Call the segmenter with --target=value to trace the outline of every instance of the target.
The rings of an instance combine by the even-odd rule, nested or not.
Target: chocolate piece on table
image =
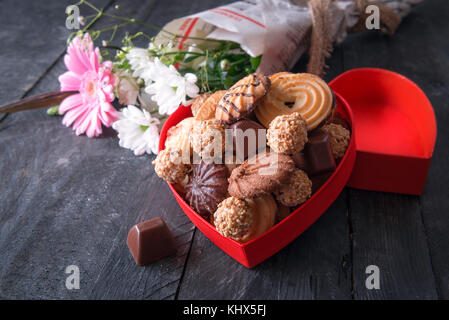
[[[266,129],[260,124],[254,121],[247,119],[243,119],[230,125],[228,129],[231,129],[233,141],[233,146],[236,153],[237,159],[244,160],[254,155],[261,148],[266,147]]]
[[[209,215],[215,212],[219,203],[227,197],[228,179],[228,170],[223,164],[215,164],[210,161],[202,161],[198,164],[194,165],[192,175],[185,187],[186,193],[185,199],[195,211],[203,217],[209,220]]]
[[[144,265],[175,253],[176,249],[174,238],[165,222],[162,218],[159,217],[147,220],[133,226],[130,230],[127,237],[127,244],[132,255],[137,265]]]
[[[309,176],[331,171],[335,170],[336,166],[331,147],[328,135],[324,131],[317,129],[310,133],[308,137],[308,142],[305,147],[304,151],[304,155],[306,162],[306,168],[305,170]]]

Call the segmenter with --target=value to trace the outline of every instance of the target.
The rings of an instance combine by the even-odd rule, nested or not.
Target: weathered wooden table
[[[44,109],[7,115],[0,123],[0,298],[147,299],[420,299],[449,298],[449,88],[449,3],[445,0],[425,0],[403,22],[393,38],[372,32],[354,35],[335,48],[326,79],[330,80],[345,70],[357,67],[382,67],[404,74],[421,86],[434,106],[439,127],[436,149],[424,193],[421,197],[362,191],[346,188],[336,201],[312,227],[280,252],[255,268],[248,270],[223,253],[197,230],[180,209],[165,183],[155,175],[151,163],[154,156],[135,157],[129,150],[120,148],[113,129],[96,139],[79,136],[61,124],[61,118],[47,116]],[[23,97],[60,88],[56,77],[65,70],[62,60],[69,31],[65,27],[65,8],[71,1],[38,2],[5,0],[0,2],[0,71],[0,105]],[[145,267],[136,266],[125,243],[127,233],[132,224],[161,215],[172,229],[179,247],[178,254]],[[130,1],[120,1],[120,12],[161,26],[172,19],[213,7],[225,1]],[[80,290],[67,290],[65,268],[76,264],[80,270]],[[377,265],[380,271],[380,290],[368,290],[365,285],[368,265]],[[94,2],[112,12],[116,3],[102,0]],[[304,59],[293,70],[305,71]]]

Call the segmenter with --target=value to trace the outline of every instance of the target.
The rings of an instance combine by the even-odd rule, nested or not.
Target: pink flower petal
[[[88,106],[84,105],[81,105],[76,108],[70,109],[72,110],[67,111],[63,119],[62,123],[67,126],[69,126],[81,116],[87,112],[88,112]]]
[[[86,131],[86,135],[91,138],[99,135],[102,133],[101,123],[96,115],[93,114],[95,113],[91,113],[91,117],[90,122]]]
[[[63,100],[58,109],[59,113],[59,114],[63,114],[66,112],[71,109],[76,108],[82,105],[83,101],[81,94],[75,94],[70,96],[69,96]]]
[[[72,55],[68,54],[67,53],[64,57],[64,62],[68,70],[69,70],[79,75],[82,75],[84,72],[88,71],[82,63]]]
[[[60,83],[61,89],[61,91],[77,91],[80,89],[81,81],[80,76],[76,74],[71,71],[68,71],[61,75],[60,75],[58,79]]]
[[[106,103],[102,103],[99,114],[98,115],[101,121],[106,127],[110,127],[111,126],[113,122],[117,120],[117,112],[114,107],[110,104],[105,102]]]
[[[81,114],[80,114],[73,124],[73,128],[78,136],[82,134],[85,133],[86,130],[89,124],[90,119],[89,118],[91,114],[92,111],[87,109]]]

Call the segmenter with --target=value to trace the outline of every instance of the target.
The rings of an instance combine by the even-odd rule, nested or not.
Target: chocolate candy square
[[[304,156],[306,165],[305,170],[309,176],[315,175],[327,172],[334,171],[336,167],[335,161],[333,155],[328,135],[324,131],[317,129],[310,133],[308,137],[308,142],[305,147],[304,152]]]
[[[233,147],[235,151],[238,161],[242,161],[256,154],[259,149],[266,148],[266,129],[260,124],[254,121],[243,119],[230,125],[229,128],[231,131],[233,142]]]
[[[137,265],[144,265],[175,253],[176,249],[174,238],[166,224],[162,218],[158,217],[140,223],[133,226],[128,233],[127,244],[132,255]]]

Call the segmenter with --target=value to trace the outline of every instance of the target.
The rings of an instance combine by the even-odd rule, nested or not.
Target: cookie
[[[176,125],[170,128],[167,132],[167,137],[165,143],[165,147],[169,149],[169,147],[182,150],[182,152],[190,152],[192,155],[192,147],[190,141],[190,136],[192,128],[196,120],[192,117],[189,117],[184,119]]]
[[[281,72],[270,76],[271,85],[269,90],[263,100],[255,110],[256,116],[262,125],[268,128],[269,124],[276,116],[298,112],[306,122],[308,131],[310,131],[324,124],[331,116],[335,105],[333,93],[327,84],[319,77],[311,74],[303,73],[295,74],[287,72]]]
[[[273,153],[261,153],[249,159],[233,170],[229,179],[229,184],[228,191],[230,195],[241,199],[248,198],[252,198],[271,193],[281,186],[288,178],[290,174],[295,168],[295,163],[288,155]]]
[[[247,242],[257,237],[270,229],[274,225],[277,206],[274,198],[270,195],[266,195],[259,198],[253,199],[240,199],[233,197],[229,197],[219,204],[217,210],[213,216],[213,223],[220,234],[233,239],[241,243]]]
[[[350,131],[344,128],[342,125],[331,123],[323,126],[322,130],[328,134],[333,154],[335,159],[337,160],[341,159],[344,155],[349,144],[350,140]]]
[[[232,123],[247,115],[253,111],[256,106],[256,102],[266,94],[270,86],[270,81],[268,77],[255,73],[254,73],[242,79],[235,84],[229,89],[226,92],[218,104],[215,115],[216,120],[227,123]]]
[[[195,117],[196,120],[205,120],[214,119],[217,107],[218,104],[226,92],[226,90],[222,90],[216,92],[212,94],[204,101],[202,105],[197,111]]]
[[[190,137],[190,141],[192,145],[194,151],[203,159],[221,158],[224,150],[225,142],[225,129],[222,123],[214,119],[202,121],[195,121],[192,130]]]
[[[183,161],[182,153],[180,149],[166,148],[158,153],[157,158],[151,163],[154,165],[156,174],[163,179],[169,183],[178,183],[182,182],[192,169],[192,167],[190,164],[190,159],[187,161]]]
[[[228,179],[227,181],[228,173],[226,167],[223,165],[210,162],[201,161],[200,163],[193,166],[193,171],[189,181],[185,186],[186,194],[185,199],[196,212],[207,219],[209,218],[209,215],[214,213],[217,209],[217,205],[227,197]]]
[[[209,93],[206,93],[202,94],[194,99],[191,105],[191,109],[193,117],[196,117],[197,114],[199,109],[201,108],[204,103],[212,94],[212,93],[207,92]]]
[[[298,112],[278,116],[272,120],[267,131],[267,143],[275,152],[289,154],[294,154],[303,150],[305,144],[308,140],[307,135],[307,129],[305,121]]]
[[[286,206],[291,207],[296,206],[305,202],[310,196],[312,192],[312,183],[305,172],[299,169],[295,169],[290,175],[286,183],[281,186],[275,193],[276,199],[282,204]]]
[[[282,204],[278,204],[278,208],[276,214],[276,223],[278,223],[285,219],[286,218],[291,214],[291,208]]]

